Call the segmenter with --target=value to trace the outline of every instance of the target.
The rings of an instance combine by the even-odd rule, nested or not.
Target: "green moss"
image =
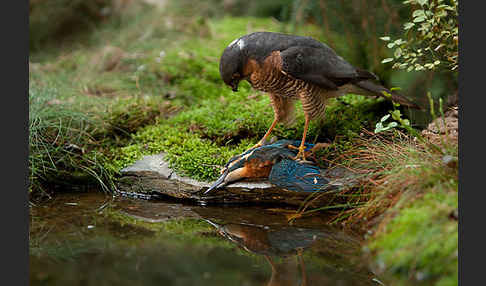
[[[345,139],[342,141],[349,141],[361,132],[363,128],[370,130],[374,129],[374,125],[381,116],[385,115],[387,110],[391,108],[391,103],[383,99],[376,99],[359,95],[350,94],[333,100],[338,102],[331,102],[327,108],[325,120],[322,127],[326,131],[329,138],[334,138]]]
[[[427,192],[424,196],[403,207],[397,215],[386,226],[386,230],[380,233],[369,245],[370,249],[376,251],[376,258],[379,265],[383,265],[389,272],[402,279],[406,280],[412,277],[416,279],[435,282],[439,285],[457,285],[458,261],[458,223],[450,218],[449,214],[458,207],[457,193],[446,193],[440,190]]]
[[[187,175],[199,180],[211,180],[217,177],[219,169],[223,166],[230,157],[242,152],[249,147],[249,141],[243,140],[238,146],[224,147],[217,146],[212,142],[206,139],[202,139],[196,135],[189,132],[170,125],[163,124],[158,126],[147,128],[133,137],[137,143],[115,151],[119,155],[112,163],[111,168],[119,169],[124,167],[145,155],[163,152],[167,153],[169,162],[174,169],[181,175]]]

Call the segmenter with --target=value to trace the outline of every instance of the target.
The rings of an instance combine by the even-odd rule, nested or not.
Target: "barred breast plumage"
[[[294,100],[299,99],[301,100],[304,113],[311,119],[324,117],[326,99],[335,96],[335,94],[314,84],[295,78],[291,76],[282,70],[282,65],[280,52],[276,51],[266,58],[262,65],[254,69],[249,78],[249,81],[252,87],[263,92],[267,92],[271,95],[272,105],[276,105],[278,101],[289,99],[288,104],[294,104]],[[281,97],[284,99],[278,99],[274,97]],[[278,108],[273,109],[278,111]]]

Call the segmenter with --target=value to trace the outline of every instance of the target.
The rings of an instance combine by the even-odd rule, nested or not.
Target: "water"
[[[267,207],[220,207],[184,205],[177,203],[147,201],[123,198],[115,198],[98,193],[61,194],[46,203],[31,207],[30,238],[30,285],[247,285],[380,285],[361,252],[360,238],[325,224],[328,218],[320,216],[298,219],[290,226],[286,219],[290,212],[284,209]]]

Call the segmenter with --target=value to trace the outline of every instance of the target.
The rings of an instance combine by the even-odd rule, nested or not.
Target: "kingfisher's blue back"
[[[293,191],[304,192],[320,191],[329,181],[322,177],[318,167],[310,164],[302,163],[289,159],[283,159],[274,165],[269,176],[269,181],[276,186]]]

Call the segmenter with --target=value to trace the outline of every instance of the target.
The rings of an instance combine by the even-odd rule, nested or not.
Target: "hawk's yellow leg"
[[[265,142],[265,141],[278,122],[279,121],[275,118],[273,122],[268,130],[261,140],[256,144],[252,147],[249,149],[252,149],[263,146]]]
[[[300,146],[298,147],[296,147],[292,145],[288,145],[289,148],[298,150],[298,154],[292,159],[297,160],[299,160],[306,161],[305,154],[305,144],[306,134],[308,129],[309,121],[310,121],[308,116],[306,114],[305,119],[305,123],[302,140]]]

